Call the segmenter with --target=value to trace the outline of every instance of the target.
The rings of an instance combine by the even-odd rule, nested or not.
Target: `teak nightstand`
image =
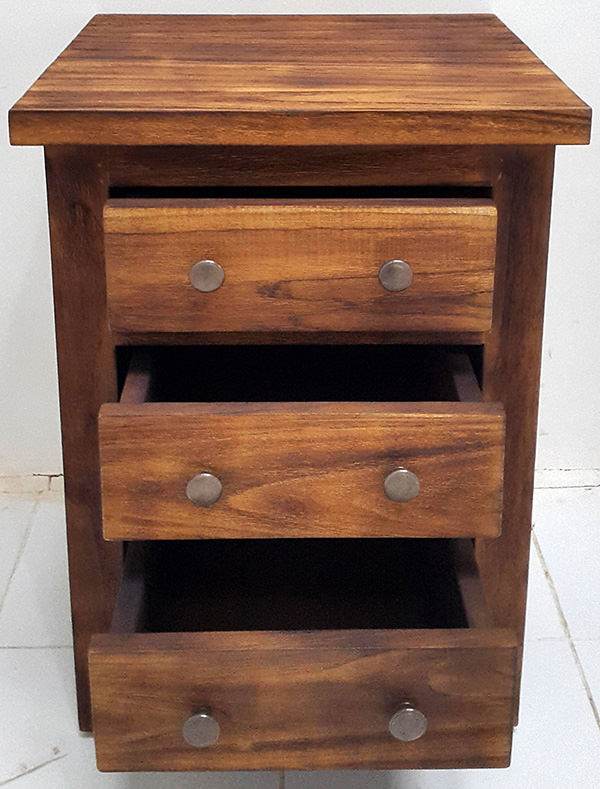
[[[45,146],[55,296],[72,606],[81,728],[94,731],[101,770],[182,770],[472,767],[508,765],[518,700],[529,542],[542,322],[554,145],[588,143],[591,111],[493,15],[200,17],[106,15],[96,16],[10,112],[12,143]]]

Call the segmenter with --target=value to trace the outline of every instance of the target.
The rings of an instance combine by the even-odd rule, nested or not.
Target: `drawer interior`
[[[489,625],[470,540],[350,539],[289,539],[285,540],[235,540],[134,542],[127,545],[124,575],[112,627],[114,632],[166,633],[171,632],[356,630],[365,629],[456,629]]]
[[[366,402],[481,401],[481,391],[475,370],[480,368],[481,350],[479,346],[468,347],[408,345],[209,346],[163,346],[121,350],[122,386],[121,401],[132,403],[147,400],[157,402]]]
[[[422,200],[445,199],[467,200],[472,199],[492,199],[492,191],[491,187],[469,186],[443,186],[439,185],[419,186],[359,185],[329,186],[312,185],[308,186],[200,186],[196,187],[168,186],[134,186],[116,185],[111,187],[109,194],[110,199],[152,200],[179,199],[195,200],[202,199],[242,199],[285,200],[323,200],[408,199]]]

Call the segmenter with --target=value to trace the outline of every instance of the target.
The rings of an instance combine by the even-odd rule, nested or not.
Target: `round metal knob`
[[[409,287],[413,280],[413,272],[411,267],[405,260],[395,259],[387,262],[382,265],[379,272],[379,280],[381,285],[388,291],[402,291]]]
[[[217,721],[207,712],[203,711],[189,717],[185,722],[182,729],[182,734],[184,739],[189,745],[200,748],[210,747],[216,743],[220,734],[220,727]]]
[[[400,467],[391,472],[386,478],[384,482],[384,487],[385,495],[391,500],[397,502],[407,502],[414,498],[418,495],[420,487],[418,477],[412,472],[404,468]]]
[[[217,290],[222,284],[225,278],[225,273],[222,267],[215,261],[208,259],[197,261],[191,268],[189,274],[190,281],[194,288],[202,292],[211,292]]]
[[[221,481],[216,476],[209,472],[203,472],[196,475],[188,481],[186,488],[186,495],[195,505],[208,507],[215,503],[220,497],[223,489]]]
[[[389,722],[389,730],[392,736],[401,741],[407,742],[417,740],[425,734],[427,729],[427,720],[424,714],[407,702],[392,716]]]

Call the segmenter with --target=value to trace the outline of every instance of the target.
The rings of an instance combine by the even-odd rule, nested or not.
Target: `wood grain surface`
[[[514,661],[514,640],[505,630],[461,630],[284,632],[104,635],[95,636],[90,655],[97,759],[100,770],[365,769],[507,766],[510,752]],[[421,739],[403,744],[388,733],[389,719],[405,699],[416,705],[428,718],[428,730]],[[185,744],[180,731],[188,715],[207,707],[222,727],[218,742],[210,748],[198,749]]]
[[[491,201],[427,200],[298,200],[111,200],[104,211],[108,294],[111,324],[117,332],[274,331],[282,330],[323,331],[484,331],[490,327],[495,255],[496,210]],[[202,259],[216,260],[225,270],[225,283],[216,291],[202,294],[189,283],[190,266]],[[378,278],[379,268],[391,258],[407,261],[413,270],[413,282],[404,292],[385,291]]]
[[[119,145],[178,144],[374,144],[585,143],[589,140],[590,110],[497,19],[493,15],[369,16],[222,16],[97,15],[14,107],[10,115],[11,141],[16,144],[96,144]]]
[[[46,149],[46,160],[60,399],[71,600],[80,727],[89,730],[91,725],[88,678],[87,652],[91,634],[107,628],[110,619],[120,573],[121,549],[119,545],[109,545],[102,538],[97,414],[101,403],[116,398],[117,388],[113,345],[107,321],[101,216],[108,189],[105,151],[101,148],[87,149]]]
[[[554,162],[554,149],[550,147],[505,150],[498,159],[496,166],[495,192],[499,207],[498,254],[493,326],[485,345],[483,387],[484,401],[502,401],[506,411],[506,447],[504,481],[503,534],[498,540],[477,540],[477,556],[487,601],[496,622],[514,630],[519,636],[521,654],[523,641],[530,543],[545,286]],[[520,656],[515,690],[518,695],[520,680]]]
[[[111,185],[118,187],[205,187],[209,185],[221,187],[260,186],[271,189],[282,186],[308,186],[369,187],[380,185],[428,186],[435,185],[485,187],[490,185],[491,150],[485,146],[434,145],[398,146],[364,145],[238,146],[189,146],[182,150],[181,146],[112,146],[107,150]]]
[[[346,190],[350,187],[367,189],[377,186],[396,189],[399,184],[406,188],[450,189],[456,197],[457,189],[489,188],[494,177],[497,149],[490,146],[363,146],[266,146],[258,147],[208,146],[183,148],[175,146],[110,147],[108,151],[111,184],[117,188],[156,187],[170,190],[174,187],[203,189],[208,185],[220,188],[259,187],[271,190],[281,186],[306,188],[327,186]],[[261,331],[257,332],[138,332],[133,334],[112,329],[115,342],[122,344],[252,344],[263,343],[276,344],[319,343],[336,344],[359,343],[385,344],[394,343],[446,343],[481,345],[486,337],[483,333],[370,331],[352,332]]]
[[[503,449],[503,417],[501,407],[492,404],[288,403],[256,404],[222,403],[152,403],[139,405],[107,404],[101,408],[100,419],[104,533],[108,539],[148,539],[382,536],[441,537],[497,535],[500,527]],[[212,507],[197,507],[187,500],[185,490],[188,479],[205,470],[217,475],[223,484],[223,495]],[[406,467],[420,478],[419,496],[406,503],[391,502],[383,492],[384,478],[397,467]]]

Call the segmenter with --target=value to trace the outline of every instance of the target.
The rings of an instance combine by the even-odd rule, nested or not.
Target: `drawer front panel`
[[[258,538],[275,537],[443,537],[497,535],[500,529],[504,422],[502,410],[495,404],[449,403],[417,404],[358,403],[208,404],[148,404],[106,404],[101,408],[100,429],[104,532],[108,539]],[[222,487],[215,503],[197,506],[186,496],[187,483],[198,475],[211,474]],[[409,500],[392,500],[398,480],[388,475],[405,468],[409,475]]]
[[[104,635],[93,638],[90,660],[94,726],[98,763],[100,770],[320,769],[462,767],[507,766],[510,751],[515,648],[506,631],[334,631],[318,633],[236,633]],[[406,701],[426,717],[426,734],[413,741],[401,741],[391,736],[388,723]],[[185,742],[181,730],[188,717],[203,710],[220,726],[218,740],[209,747],[195,747]]]
[[[154,200],[113,200],[105,207],[105,246],[110,322],[118,332],[389,331],[435,331],[480,332],[490,328],[496,235],[496,211],[491,201],[425,200],[310,201]],[[219,278],[209,284],[211,292],[198,291],[189,278],[192,266],[202,260],[219,264]],[[392,282],[379,272],[386,261],[402,261]],[[384,283],[403,290],[386,290]]]

